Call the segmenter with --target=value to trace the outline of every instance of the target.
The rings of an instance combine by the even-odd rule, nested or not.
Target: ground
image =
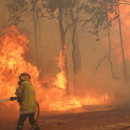
[[[86,112],[86,108],[82,108],[82,109],[61,113],[42,113],[41,111],[41,114],[38,121],[39,126],[40,124],[41,130],[130,130],[130,128],[124,129],[120,129],[130,125],[130,110],[128,109],[116,109],[108,110],[110,109],[102,110],[92,111],[94,110],[88,111],[88,108]],[[16,128],[17,119],[11,119],[11,116],[10,119],[4,119],[0,121],[0,130],[15,130]],[[28,120],[27,120],[24,125],[24,129],[22,130],[29,130],[30,126]]]

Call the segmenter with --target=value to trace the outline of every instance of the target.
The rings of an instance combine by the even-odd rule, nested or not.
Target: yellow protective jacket
[[[18,96],[22,96],[23,101],[20,105],[20,114],[25,114],[34,113],[36,112],[37,104],[36,98],[35,95],[35,90],[29,79],[25,76],[23,76],[24,78],[24,80],[19,86],[16,90],[15,94]]]

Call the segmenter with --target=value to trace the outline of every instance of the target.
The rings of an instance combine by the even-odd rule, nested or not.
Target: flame
[[[54,74],[44,76],[44,78],[40,81],[38,80],[39,72],[37,69],[37,67],[33,66],[25,61],[23,55],[25,51],[29,51],[28,47],[26,46],[30,43],[26,35],[22,35],[18,32],[17,28],[13,25],[3,31],[3,35],[0,38],[0,51],[0,71],[0,99],[7,98],[11,96],[15,96],[14,93],[18,85],[17,84],[19,75],[23,72],[28,72],[31,76],[31,81],[34,86],[36,91],[36,95],[38,102],[39,102],[41,111],[45,110],[48,111],[64,111],[73,109],[81,107],[83,105],[100,104],[104,104],[111,100],[110,99],[108,95],[106,94],[102,96],[94,96],[98,94],[90,91],[86,92],[86,93],[85,97],[75,97],[74,95],[66,96],[65,95],[66,91],[65,93],[66,83],[67,81],[65,77],[64,67],[65,63],[65,57],[66,56],[62,55],[62,51],[60,52],[59,57],[55,58],[59,61],[58,64],[61,70],[61,72],[55,76]],[[17,109],[18,105],[16,103],[12,102],[7,102],[6,105],[9,106],[12,104],[16,106]],[[70,87],[72,91],[73,85],[74,84],[70,83],[69,82],[70,86]],[[66,50],[66,46],[64,49]]]
[[[121,25],[122,33],[123,43],[124,53],[125,59],[130,60],[130,46],[129,42],[130,44],[129,35],[129,28],[130,30],[129,26],[130,20],[129,14],[130,16],[130,9],[129,5],[126,5],[120,4],[119,8],[120,10],[120,15]],[[113,26],[114,24],[113,28],[115,28],[110,30],[112,30],[111,32],[114,37],[111,37],[111,40],[113,44],[112,45],[112,53],[117,62],[118,63],[122,63],[122,59],[121,44],[120,38],[119,25],[118,20],[114,21],[113,22]]]
[[[59,12],[59,9],[58,8],[54,9],[50,9],[49,7],[48,11],[53,12],[54,16],[55,15]]]
[[[56,14],[60,11],[59,10],[57,7],[54,13],[55,14]]]
[[[21,72],[26,72],[30,73],[33,78],[32,77],[32,81],[34,80],[36,81],[39,74],[36,67],[31,65],[31,64],[26,62],[22,56],[25,52],[29,50],[27,46],[27,45],[29,42],[26,35],[20,35],[15,26],[13,25],[3,31],[3,36],[0,37],[0,60],[1,58],[0,65],[0,78],[1,76],[0,83],[0,98],[6,98],[11,96],[15,96],[14,94],[15,90],[17,87],[18,86],[17,83],[19,79],[18,78]],[[5,104],[9,105],[11,104],[11,102]]]
[[[58,78],[55,80],[54,85],[58,86],[60,88],[65,89],[66,87],[67,81],[65,77],[65,73],[66,73],[64,69],[65,67],[65,55],[62,55],[63,54],[62,51],[59,53],[59,57],[54,58],[60,62],[58,62],[58,66],[61,70],[61,72],[55,76]],[[66,50],[66,47],[65,45],[64,48]],[[65,50],[65,54],[66,54],[66,52]]]

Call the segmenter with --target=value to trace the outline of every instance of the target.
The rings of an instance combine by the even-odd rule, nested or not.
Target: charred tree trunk
[[[77,55],[76,55],[76,51],[79,50],[79,46],[78,45],[76,46],[75,36],[76,34],[76,28],[77,28],[73,13],[72,6],[71,8],[71,3],[70,5],[70,11],[71,19],[74,25],[73,26],[72,40],[72,44],[73,48],[72,52],[73,66],[74,75],[73,78],[73,82],[75,93],[76,95],[76,88],[78,87],[76,81],[76,75],[78,71],[78,67],[79,67],[77,62],[76,61],[76,56],[79,56]],[[81,67],[81,60],[80,62],[80,69]]]
[[[72,52],[73,66],[74,75],[73,78],[73,82],[75,94],[76,94],[76,89],[78,86],[76,84],[76,76],[77,72],[76,61],[75,52],[76,54],[75,50],[76,52],[75,41],[75,34],[76,28],[76,24],[74,24],[74,28],[72,38],[72,42],[73,48]]]
[[[40,73],[39,77],[42,78],[43,77],[42,72],[42,59],[41,46],[41,35],[40,22],[38,17],[37,17],[38,23],[38,35],[39,35],[38,39],[39,53],[39,65]],[[37,15],[38,16],[38,12]]]
[[[6,3],[8,6],[11,4],[14,6],[14,10],[12,13],[9,9],[8,12],[9,10],[9,15],[11,19],[12,24],[11,22],[11,24],[13,25],[17,25],[16,19],[17,13],[17,11],[15,9],[16,8],[15,4],[16,4],[14,0],[8,1],[10,0],[7,0]]]
[[[117,5],[118,15],[119,15],[118,18],[119,25],[120,37],[121,44],[122,58],[123,65],[124,75],[125,80],[126,78],[126,74],[127,76],[126,71],[126,67],[125,58],[123,44],[122,31],[121,26],[120,15],[119,4]]]
[[[37,7],[37,3],[38,2],[34,3],[33,7],[34,5],[33,9],[34,8],[33,14],[34,28],[34,39],[36,51],[36,58],[37,60],[36,59],[37,63],[38,70],[42,69],[41,68],[41,66],[40,61],[41,63],[40,58],[40,48],[39,41],[40,43],[38,35],[39,32],[38,31],[38,21],[39,23],[38,18],[38,12]],[[39,78],[41,78],[41,73],[40,71]],[[39,34],[39,35],[40,35],[41,34]]]
[[[76,75],[78,71],[81,70],[82,66],[81,65],[81,57],[79,47],[79,41],[78,36],[76,30],[78,29],[75,30],[74,27],[75,29],[74,25],[73,27],[70,27],[69,30],[72,35],[73,38],[74,29],[75,31],[74,40],[75,49],[74,53],[75,52],[74,54],[76,67],[75,66],[76,70]],[[70,22],[70,17],[67,17],[66,20],[64,18],[64,22],[67,26],[68,25],[71,23],[72,19],[71,20]],[[70,44],[69,45],[68,43],[67,48],[69,48]],[[72,37],[71,40],[72,42]],[[76,27],[76,28],[77,28],[78,27]],[[74,64],[73,65],[74,67]]]
[[[40,67],[39,62],[39,58],[38,47],[37,40],[38,42],[37,29],[37,21],[35,11],[34,12],[33,16],[34,26],[34,40],[36,49],[36,53],[37,63],[38,71]]]
[[[75,43],[74,41],[75,45],[75,56],[76,70],[76,75],[78,71],[82,69],[81,60],[81,56],[79,46],[79,41],[78,36],[76,31],[75,33],[75,38],[74,36]]]
[[[115,78],[113,69],[113,65],[110,57],[111,57],[111,45],[110,32],[109,28],[107,28],[108,33],[109,45],[109,46],[108,59],[110,63],[111,67],[112,76],[113,80]]]
[[[5,14],[7,14],[7,11],[6,13],[7,9],[6,11],[5,9],[8,3],[8,1],[6,0],[7,1],[2,1],[0,2],[1,6],[2,13],[1,17],[2,15],[2,24],[5,26],[3,27],[7,26],[7,17],[6,19]],[[0,29],[4,30],[2,28],[2,26]],[[1,32],[2,32],[2,31],[1,30]]]
[[[59,7],[58,5],[59,13],[59,24],[61,37],[62,51],[62,57],[64,57],[64,63],[63,68],[64,74],[66,77],[67,82],[66,87],[66,95],[69,95],[69,91],[68,78],[68,74],[67,61],[66,46],[65,38],[65,34],[63,24],[63,15],[62,11],[63,13],[62,5],[62,1],[59,1]]]

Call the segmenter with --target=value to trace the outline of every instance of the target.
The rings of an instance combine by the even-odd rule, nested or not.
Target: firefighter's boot
[[[34,130],[40,130],[40,127],[37,125],[35,125],[34,128]]]
[[[17,126],[16,130],[22,130],[22,126],[20,127],[21,126]]]

